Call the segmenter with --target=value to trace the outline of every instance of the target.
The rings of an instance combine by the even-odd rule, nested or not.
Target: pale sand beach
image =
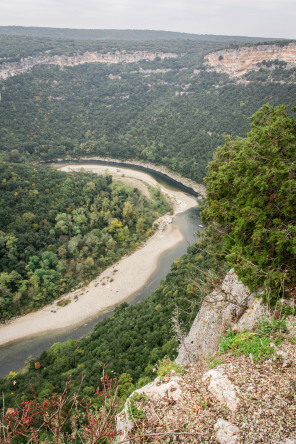
[[[38,311],[13,320],[6,324],[0,326],[0,346],[26,337],[37,335],[46,332],[78,325],[100,313],[124,301],[144,287],[146,283],[157,267],[158,260],[162,253],[175,246],[183,237],[179,228],[171,224],[175,215],[198,205],[196,199],[181,192],[170,190],[160,185],[161,191],[167,195],[173,204],[174,211],[172,215],[165,215],[158,220],[158,229],[145,243],[130,255],[125,257],[107,269],[86,286],[65,295],[59,299],[66,299],[72,301],[67,305],[61,308],[56,301]],[[157,182],[149,175],[139,171],[122,168],[93,165],[66,165],[59,168],[65,171],[78,170],[82,169],[102,174],[107,172],[113,176],[115,180],[121,180],[126,183],[140,188],[145,194],[149,193],[146,185],[159,186]]]

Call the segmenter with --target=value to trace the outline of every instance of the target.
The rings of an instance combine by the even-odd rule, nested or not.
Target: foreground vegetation
[[[296,222],[295,218],[296,198],[296,167],[295,160],[296,138],[296,119],[287,115],[287,107],[281,106],[275,108],[265,104],[252,118],[252,129],[246,138],[233,140],[227,138],[225,145],[218,148],[213,160],[209,165],[206,181],[207,185],[207,203],[202,211],[203,220],[208,223],[207,239],[216,255],[220,254],[235,270],[242,281],[252,290],[260,290],[269,304],[273,304],[283,297],[296,297]]]
[[[2,163],[0,165],[0,193],[1,197],[0,214],[0,294],[1,320],[39,308],[55,299],[78,284],[87,282],[121,257],[135,248],[152,233],[152,224],[160,216],[170,210],[170,205],[158,190],[152,190],[150,201],[137,190],[112,181],[111,175],[100,176],[91,173],[75,172],[67,173],[39,166]]]

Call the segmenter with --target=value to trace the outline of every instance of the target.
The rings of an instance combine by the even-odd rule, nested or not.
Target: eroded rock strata
[[[206,56],[204,60],[211,70],[221,73],[226,73],[234,77],[241,76],[247,73],[247,72],[261,69],[258,65],[264,61],[266,62],[275,61],[282,61],[287,63],[289,68],[295,67],[296,63],[296,43],[293,42],[285,46],[275,45],[262,45],[243,47],[232,49],[227,49],[211,53]]]

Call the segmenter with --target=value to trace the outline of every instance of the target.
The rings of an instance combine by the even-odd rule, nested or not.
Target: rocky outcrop
[[[178,376],[173,372],[136,391],[145,395],[145,399],[136,406],[142,409],[142,419],[132,421],[128,413],[129,398],[124,410],[117,417],[118,444],[133,436],[142,434],[150,442],[172,442],[193,443],[202,442],[226,444],[240,444],[258,439],[271,444],[295,444],[295,420],[296,406],[295,401],[296,350],[295,343],[296,327],[295,316],[290,316],[287,320],[287,329],[283,343],[278,346],[270,344],[275,350],[273,357],[266,360],[255,362],[252,355],[225,353],[217,353],[209,360],[211,366],[220,363],[216,368],[208,369],[207,361],[199,358],[208,357],[216,352],[221,333],[230,327],[240,331],[246,328],[251,331],[263,314],[270,315],[264,306],[238,279],[234,272],[230,271],[226,276],[221,286],[205,298],[191,331],[181,347],[177,360],[178,364],[186,364],[182,375]]]
[[[82,54],[77,54],[72,56],[62,55],[47,56],[29,57],[21,59],[19,62],[3,63],[0,66],[0,79],[6,79],[9,77],[24,73],[31,71],[33,67],[40,65],[55,65],[61,67],[74,66],[87,63],[105,63],[109,64],[124,63],[134,63],[143,60],[153,60],[158,57],[162,59],[167,58],[175,58],[179,56],[174,53],[169,53],[141,51],[133,51],[129,53],[125,51],[117,51],[113,53],[110,52],[104,53],[88,51]]]
[[[237,427],[229,422],[221,418],[220,417],[214,427],[215,431],[217,432],[216,435],[216,439],[219,444],[237,444],[241,441],[240,440],[239,434],[240,435],[238,427]]]
[[[232,329],[235,331],[252,330],[257,320],[267,314],[268,311],[266,305],[264,305],[260,299],[249,298],[249,303],[252,303],[251,304],[247,310],[246,310],[237,323],[232,326]]]
[[[250,71],[259,70],[259,66],[256,64],[266,61],[268,62],[277,60],[287,62],[292,69],[296,64],[296,44],[294,42],[284,46],[276,45],[262,45],[242,47],[235,49],[227,49],[211,53],[204,57],[205,63],[213,70],[220,73],[226,73],[234,77],[241,76]]]
[[[192,326],[188,335],[181,344],[176,363],[180,365],[186,365],[198,358],[206,359],[214,353],[217,349],[221,335],[228,329],[236,325],[238,329],[246,325],[251,329],[259,317],[261,317],[264,310],[262,303],[254,298],[250,293],[249,289],[240,282],[232,269],[226,276],[220,288],[215,290],[205,298],[198,314]],[[245,313],[251,313],[246,316],[245,322],[240,323],[238,322]]]
[[[132,431],[135,425],[134,421],[131,417],[130,409],[131,401],[135,394],[141,395],[145,395],[151,402],[157,403],[162,400],[166,400],[168,402],[175,402],[179,400],[182,395],[182,391],[179,384],[181,378],[174,374],[168,382],[162,382],[161,378],[156,378],[153,382],[133,392],[127,400],[124,408],[120,414],[116,418],[116,428],[117,432],[120,436],[120,440],[124,440],[128,434]]]
[[[207,382],[209,391],[214,397],[217,400],[223,404],[233,412],[237,410],[240,401],[235,387],[224,372],[223,366],[219,366],[218,368],[210,370],[206,372],[203,378],[203,382]]]

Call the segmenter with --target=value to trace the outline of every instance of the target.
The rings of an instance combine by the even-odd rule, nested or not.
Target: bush
[[[283,295],[292,296],[295,292],[296,262],[296,229],[295,218],[296,196],[296,165],[295,161],[296,143],[296,122],[292,117],[287,115],[287,107],[281,106],[274,108],[267,103],[252,118],[252,130],[245,139],[237,139],[233,141],[228,137],[224,146],[218,148],[209,166],[206,179],[207,189],[207,201],[203,208],[202,219],[209,224],[206,235],[214,250],[224,257],[235,270],[241,280],[252,290],[260,288],[265,295],[265,299],[274,303]]]

